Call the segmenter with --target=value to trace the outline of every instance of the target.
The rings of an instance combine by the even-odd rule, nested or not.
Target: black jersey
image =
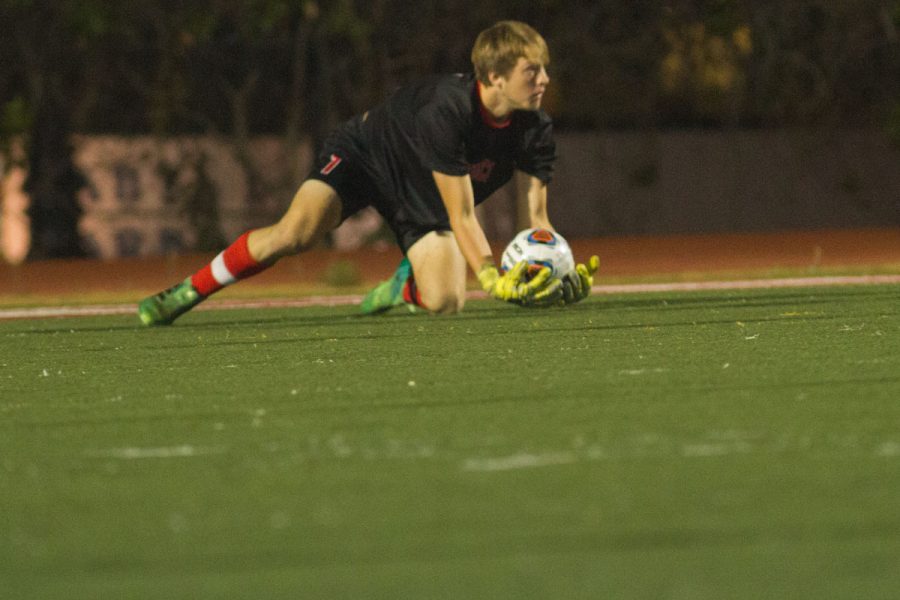
[[[470,74],[431,77],[400,88],[383,103],[365,114],[346,123],[327,141],[320,160],[331,174],[335,157],[351,164],[345,166],[356,174],[353,182],[336,184],[337,178],[322,176],[324,169],[313,175],[333,185],[345,203],[345,209],[357,210],[361,200],[345,197],[367,195],[364,203],[374,205],[395,231],[404,250],[428,230],[449,229],[448,217],[432,175],[433,171],[455,176],[470,174],[477,205],[510,180],[516,168],[549,183],[556,154],[550,118],[542,111],[514,111],[506,123],[494,123],[481,103],[477,80]],[[368,181],[361,185],[359,179],[363,173]]]

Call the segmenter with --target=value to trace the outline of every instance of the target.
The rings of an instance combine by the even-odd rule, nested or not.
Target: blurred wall
[[[291,175],[298,169],[307,169],[311,159],[308,145],[290,156],[277,138],[262,137],[252,140],[241,153],[223,138],[207,137],[157,138],[153,137],[81,136],[75,140],[74,160],[90,184],[79,197],[84,213],[78,228],[91,253],[99,257],[146,256],[216,250],[248,229],[269,224],[279,216],[295,190]]]
[[[817,131],[766,130],[758,131],[691,131],[564,134],[557,139],[560,158],[552,187],[551,217],[556,228],[572,237],[627,234],[659,234],[888,226],[900,226],[900,151],[880,132],[855,130]]]
[[[550,215],[555,227],[570,238],[621,235],[900,226],[900,151],[877,132],[860,130],[824,131],[690,131],[563,133],[557,136],[559,159],[550,191]],[[310,169],[312,153],[308,143],[289,153],[278,138],[256,138],[241,152],[221,138],[175,138],[83,136],[75,140],[75,161],[90,183],[79,196],[84,213],[78,228],[92,254],[104,258],[215,251],[247,229],[268,224],[279,218],[293,196],[298,176]],[[478,209],[490,240],[507,241],[521,226],[511,189],[505,188]],[[374,211],[366,211],[346,222],[333,236],[332,243],[343,250],[390,238]],[[13,199],[22,195],[9,188],[23,179],[6,174],[4,226],[12,224]]]

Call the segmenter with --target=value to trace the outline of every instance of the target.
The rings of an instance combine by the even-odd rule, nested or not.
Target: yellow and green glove
[[[563,297],[562,282],[557,278],[551,278],[551,270],[545,267],[529,280],[525,281],[528,265],[524,260],[518,263],[509,271],[501,275],[495,265],[488,263],[482,266],[478,274],[478,278],[484,291],[494,298],[528,307],[543,307],[559,304]]]
[[[562,277],[562,287],[563,293],[562,297],[564,304],[570,304],[581,301],[589,295],[593,284],[593,277],[599,268],[599,260],[598,256],[592,255],[586,264],[577,264],[574,271]]]

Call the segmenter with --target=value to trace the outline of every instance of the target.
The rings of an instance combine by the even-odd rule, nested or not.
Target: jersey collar
[[[495,129],[502,129],[508,127],[511,123],[512,119],[511,115],[501,122],[495,119],[484,105],[481,99],[482,88],[482,84],[480,81],[476,80],[477,87],[476,92],[478,100],[479,108],[482,121],[489,127]]]

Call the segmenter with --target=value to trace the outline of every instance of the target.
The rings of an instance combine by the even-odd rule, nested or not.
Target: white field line
[[[819,286],[900,284],[900,275],[870,275],[866,276],[840,276],[719,281],[685,282],[609,285],[597,285],[592,288],[593,294],[617,294],[692,291],[815,287]],[[225,300],[209,302],[198,306],[196,310],[262,309],[271,308],[293,308],[317,306],[337,306],[358,304],[363,298],[359,295],[338,295],[334,296],[313,296],[297,298],[262,300]],[[0,309],[0,320],[136,314],[136,304],[68,306],[56,306]],[[486,298],[485,293],[471,290],[466,296],[473,299]]]
[[[200,448],[189,445],[168,447],[127,447],[90,451],[86,453],[89,457],[102,458],[113,458],[127,460],[171,458],[181,458],[224,453],[224,448]]]
[[[538,454],[522,453],[499,457],[479,458],[469,458],[462,463],[461,469],[465,471],[476,471],[485,472],[506,471],[549,466],[572,464],[578,461],[578,457],[573,452],[551,452]]]
[[[0,309],[0,320],[66,317],[122,315],[137,314],[136,303],[130,304],[87,305],[81,306],[58,306]],[[345,296],[313,296],[291,299],[251,300],[230,300],[214,301],[202,304],[193,310],[199,311],[239,309],[290,308],[298,307],[351,305],[360,303],[363,296],[355,295]]]
[[[835,276],[765,279],[721,281],[684,282],[649,284],[633,284],[594,286],[591,292],[608,294],[621,293],[639,293],[685,291],[744,289],[761,289],[851,285],[900,284],[900,274],[897,275]]]

